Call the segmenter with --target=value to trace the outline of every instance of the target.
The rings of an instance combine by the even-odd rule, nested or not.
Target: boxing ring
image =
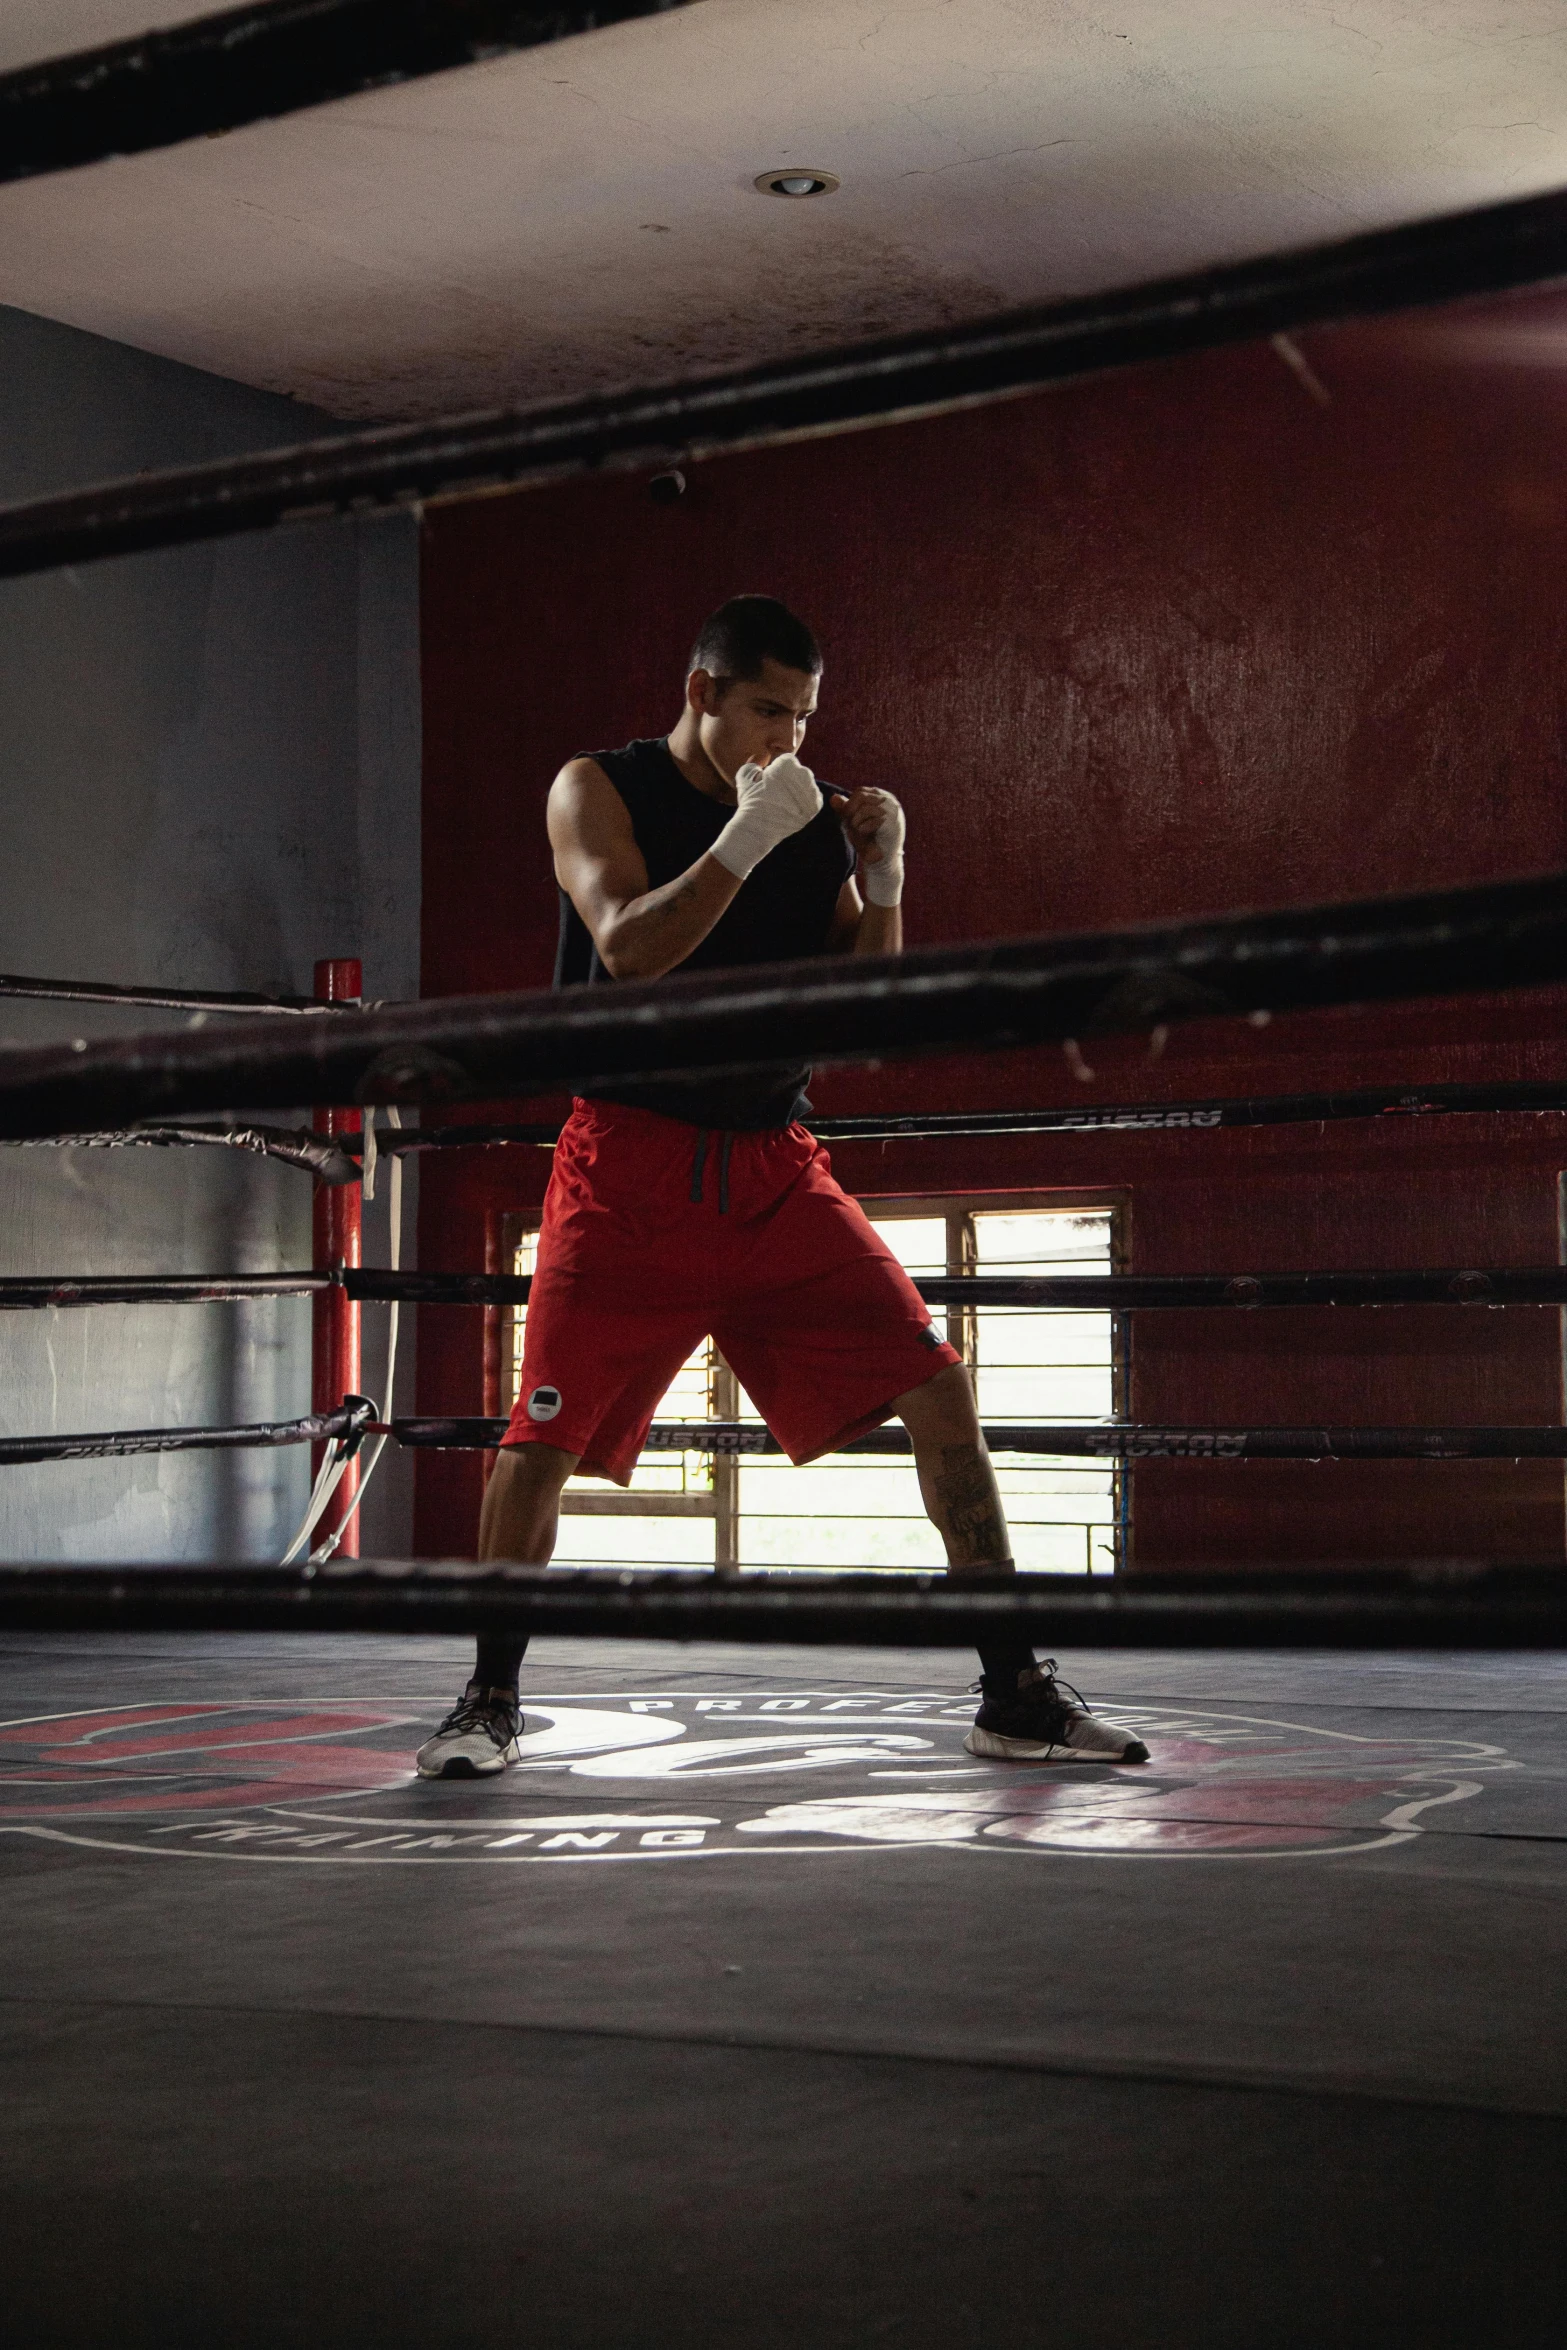
[[[0,1144],[28,1147],[223,1147],[292,1164],[315,1180],[316,1265],[281,1276],[27,1279],[0,1283],[0,1310],[310,1294],[315,1318],[313,1414],[256,1428],[127,1431],[9,1442],[0,1460],[311,1440],[318,1447],[317,1518],[348,1553],[362,1443],[488,1447],[495,1423],[380,1420],[360,1391],[358,1306],[522,1303],[526,1286],[500,1276],[369,1273],[359,1263],[358,1198],[384,1152],[395,1174],[408,1151],[546,1146],[544,1126],[396,1128],[396,1113],[680,1074],[1056,1045],[1208,1019],[1266,1024],[1309,1008],[1536,987],[1567,979],[1567,876],[1270,914],[1241,913],[1079,937],[1043,937],[586,991],[364,1005],[357,965],[322,963],[314,999],[116,989],[90,982],[0,979],[0,993],[221,1016],[215,1026],[9,1053],[0,1075]],[[1311,324],[1539,283],[1567,269],[1567,198],[1552,194],[958,327],[643,392],[344,434],[291,449],[110,482],[0,511],[0,576],[16,578],[141,550],[622,469],[645,470],[1002,399],[1042,385]],[[0,78],[0,181],[278,116],[356,91],[659,11],[657,0],[586,11],[276,0]],[[1560,1306],[1566,1278],[1558,1268],[1367,1274],[1232,1272],[1160,1283],[1123,1275],[1086,1283],[925,1285],[929,1301],[1051,1310],[1090,1303],[1129,1313],[1185,1308]],[[1182,1131],[1388,1116],[1562,1114],[1567,1086],[1515,1083],[966,1115],[823,1120],[824,1136],[994,1135],[1067,1130]],[[1421,1459],[1561,1458],[1559,1428],[1138,1428],[995,1430],[1013,1450],[1123,1458]],[[353,1593],[361,1622],[405,1623],[422,1598],[504,1615],[556,1603],[526,1581],[414,1566],[385,1568]],[[1219,1577],[1164,1602],[1161,1637],[1210,1641],[1226,1607],[1291,1640],[1300,1596]],[[0,1622],[36,1605],[113,1611],[117,1579],[95,1570],[17,1569],[0,1593]],[[627,1599],[578,1578],[579,1608],[643,1608],[642,1622],[740,1623],[745,1595],[709,1587]],[[843,1591],[856,1622],[956,1622],[957,1596],[880,1574],[874,1592]],[[276,1593],[288,1622],[348,1600],[353,1568],[317,1557]],[[1447,1605],[1518,1623],[1483,1563],[1450,1570]],[[1044,1625],[1075,1600],[1031,1575],[1028,1590],[985,1600]],[[766,1443],[751,1430],[655,1430],[654,1445],[723,1449]],[[831,1594],[795,1590],[800,1637],[831,1639]],[[254,1113],[317,1105],[309,1134],[231,1117],[238,1102]],[[162,1621],[212,1604],[169,1572]],[[276,1570],[231,1570],[257,1610]],[[1429,1615],[1414,1571],[1404,1581],[1412,1637]],[[1138,1609],[1148,1595],[1127,1591],[1093,1605]]]
[[[526,1304],[528,1276],[367,1270],[358,1263],[358,1200],[339,1163],[365,1179],[379,1147],[373,1105],[419,1107],[657,1073],[763,1067],[794,1053],[841,1062],[1043,1042],[1226,1017],[1265,1023],[1291,1008],[1541,983],[1567,974],[1567,882],[1547,880],[1108,934],[798,966],[616,989],[606,1001],[528,994],[359,1009],[350,968],[328,1018],[304,1019],[305,1004],[231,1004],[235,1025],[12,1053],[0,1077],[0,1133],[24,1141],[280,1143],[249,1128],[201,1130],[185,1121],[240,1100],[278,1109],[304,1098],[366,1106],[317,1111],[325,1162],[283,1133],[280,1148],[315,1177],[319,1264],[306,1270],[233,1276],[9,1277],[0,1281],[0,1311],[161,1302],[212,1306],[260,1295],[310,1295],[317,1318],[315,1413],[307,1420],[250,1428],[107,1432],[0,1444],[0,1462],[311,1440],[326,1448],[316,1496],[347,1481],[366,1437],[423,1447],[493,1448],[504,1421],[381,1418],[344,1374],[358,1363],[357,1307],[369,1300],[428,1308]],[[932,1576],[611,1575],[498,1568],[327,1565],[352,1513],[349,1484],[329,1543],[301,1569],[11,1569],[0,1583],[0,1623],[179,1626],[544,1627],[667,1638],[952,1641],[1002,1619],[1040,1639],[1173,1643],[1561,1645],[1561,1574],[1462,1563],[1373,1575],[1159,1577],[1160,1589],[1084,1593],[1075,1577],[1033,1573],[1011,1589],[944,1591]],[[1143,1312],[1562,1308],[1567,1269],[1462,1267],[1372,1271],[955,1278],[921,1283],[927,1304],[998,1310]],[[1055,1457],[1424,1461],[1567,1458],[1563,1427],[1007,1426],[986,1430],[997,1452]],[[738,1423],[656,1425],[650,1450],[732,1453],[769,1450],[767,1432]],[[538,1128],[443,1131],[441,1147],[537,1148]],[[875,1431],[845,1451],[904,1451],[902,1432]],[[1349,1097],[1340,1114],[1386,1115],[1389,1096]],[[993,1131],[994,1120],[942,1115],[938,1132]],[[1096,1111],[1102,1125],[1143,1112]]]
[[[592,991],[370,1004],[351,958],[322,961],[309,997],[0,976],[0,996],[145,1014],[139,1034],[0,1054],[0,1150],[99,1153],[105,1172],[192,1151],[310,1182],[314,1243],[270,1272],[43,1272],[0,1276],[0,1315],[239,1314],[257,1297],[310,1303],[311,1410],[279,1420],[0,1438],[68,1518],[80,1462],[178,1452],[314,1450],[315,1492],[288,1562],[0,1563],[0,1854],[5,1858],[0,2183],[11,2225],[5,2292],[19,2339],[160,2350],[177,2341],[457,2350],[479,2332],[581,2350],[780,2350],[1087,2338],[1109,2350],[1312,2350],[1325,2339],[1440,2350],[1502,2325],[1519,2350],[1560,2336],[1563,2068],[1559,1970],[1567,1575],[1561,1555],[957,1577],[898,1569],[548,1569],[355,1556],[365,1470],[386,1450],[477,1457],[504,1431],[493,1412],[399,1415],[360,1316],[524,1308],[527,1274],[400,1264],[402,1169],[482,1153],[533,1178],[557,1134],[541,1097],[636,1076],[1044,1050],[1080,1071],[1084,1045],[1204,1021],[1242,1049],[1191,1097],[969,1110],[866,1111],[811,1121],[823,1141],[960,1143],[1087,1133],[1144,1155],[1269,1128],[1489,1137],[1505,1117],[1567,1134],[1567,1079],[1420,1084],[1385,1057],[1328,1090],[1266,1091],[1257,1061],[1302,1012],[1567,985],[1567,873],[1524,882],[763,970]],[[275,453],[95,484],[0,512],[0,578],[362,513],[673,465],[1005,399],[1040,385],[1333,320],[1542,282],[1567,271],[1567,196],[1549,195],[945,330],[609,397],[341,435]],[[267,0],[0,78],[0,183],[132,154],[637,18],[701,19],[686,0]],[[1411,1332],[1567,1312],[1567,1263],[1507,1263],[1470,1238],[1416,1263],[1297,1269],[1217,1247],[1199,1272],[971,1275],[920,1280],[931,1309],[977,1316],[1102,1314],[1137,1332],[1191,1314],[1218,1333]],[[1439,1490],[1469,1463],[1567,1463],[1548,1388],[1504,1425],[1248,1425],[1193,1384],[1182,1418],[988,1424],[997,1459],[1185,1463],[1189,1483],[1247,1461],[1401,1463]],[[1078,1651],[1085,1687],[1135,1720],[1154,1750],[1138,1772],[984,1765],[961,1745],[973,1708],[949,1653],[1001,1634]],[[420,1782],[410,1761],[474,1632],[536,1632],[517,1767],[491,1780]],[[775,1441],[754,1421],[666,1419],[648,1454],[767,1457]],[[390,1264],[364,1264],[363,1202],[392,1192]],[[846,1451],[895,1459],[909,1439],[883,1427]]]

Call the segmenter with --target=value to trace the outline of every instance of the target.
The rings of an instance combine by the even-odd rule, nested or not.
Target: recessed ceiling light
[[[753,184],[758,191],[772,195],[796,199],[818,196],[836,191],[840,184],[838,177],[828,172],[794,167],[776,169],[759,174]]]

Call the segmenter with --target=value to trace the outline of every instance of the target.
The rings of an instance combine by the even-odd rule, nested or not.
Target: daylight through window
[[[563,1564],[930,1567],[942,1564],[941,1544],[923,1511],[910,1460],[837,1454],[800,1469],[782,1459],[644,1453],[627,1492],[596,1479],[574,1478],[567,1487],[556,1559]],[[1116,1414],[1116,1331],[1111,1314],[956,1308],[933,1316],[974,1373],[982,1421],[991,1429],[1011,1424],[1105,1421]],[[914,1276],[1038,1272],[1109,1273],[1114,1261],[1114,1211],[1108,1207],[1067,1208],[930,1201],[902,1208],[879,1207],[871,1218]],[[1119,1542],[1119,1474],[1111,1464],[1013,1455],[992,1439],[998,1477],[1020,1568],[1112,1573]],[[658,1420],[757,1420],[758,1414],[708,1341],[681,1370],[658,1409]],[[526,1310],[516,1311],[504,1336],[511,1408],[521,1362]],[[514,1238],[516,1271],[532,1271],[537,1237],[531,1230]]]

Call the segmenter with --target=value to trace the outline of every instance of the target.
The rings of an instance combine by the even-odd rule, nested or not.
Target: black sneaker
[[[521,1758],[517,1742],[522,1724],[516,1693],[506,1689],[484,1688],[470,1683],[459,1701],[429,1740],[417,1750],[416,1765],[419,1775],[431,1778],[476,1776],[497,1773]]]
[[[1039,1677],[1023,1687],[1002,1693],[981,1680],[982,1703],[964,1744],[967,1751],[978,1757],[1027,1762],[1093,1762],[1139,1764],[1149,1761],[1149,1749],[1131,1730],[1096,1716],[1074,1688],[1056,1679],[1055,1659],[1047,1659]]]

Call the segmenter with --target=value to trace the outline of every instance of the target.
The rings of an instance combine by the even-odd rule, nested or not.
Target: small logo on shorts
[[[528,1399],[527,1406],[528,1417],[536,1422],[545,1422],[555,1419],[562,1407],[562,1396],[557,1387],[545,1385],[535,1389]]]
[[[940,1347],[943,1342],[932,1324],[927,1326],[918,1335],[920,1343],[928,1349],[934,1350]]]

